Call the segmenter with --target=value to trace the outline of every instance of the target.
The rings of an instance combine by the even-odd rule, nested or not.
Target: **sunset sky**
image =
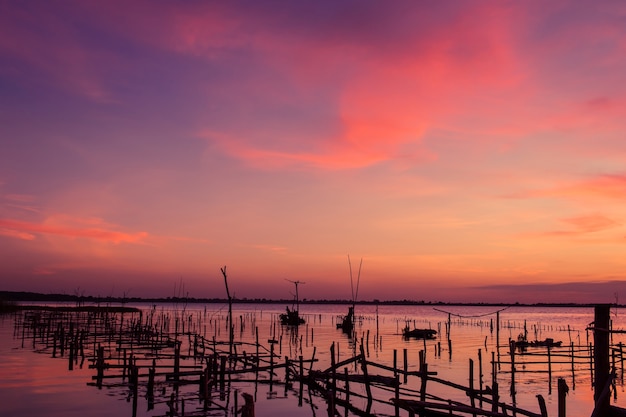
[[[96,295],[226,297],[220,268],[226,265],[231,293],[238,298],[290,298],[294,288],[286,279],[307,282],[299,288],[302,298],[351,299],[348,254],[356,281],[359,260],[363,261],[358,299],[408,299],[432,301],[540,302],[626,302],[626,2],[622,1],[213,1],[45,1],[0,1],[0,290]]]

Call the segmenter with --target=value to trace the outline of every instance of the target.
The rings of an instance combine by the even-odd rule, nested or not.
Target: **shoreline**
[[[105,297],[81,296],[62,294],[48,294],[32,292],[0,291],[0,303],[5,302],[74,302],[83,304],[88,303],[117,303],[121,304],[134,303],[173,303],[196,304],[215,304],[228,303],[228,298],[163,297],[151,297],[147,298],[137,297]],[[299,304],[338,305],[383,305],[406,306],[415,305],[438,306],[503,307],[573,307],[588,308],[601,304],[605,304],[614,307],[626,307],[622,304],[606,303],[489,303],[467,302],[469,303],[454,302],[430,301],[395,300],[364,300],[355,302],[343,299],[327,300],[307,300],[299,300]],[[242,299],[232,299],[233,304],[276,304],[293,303],[292,299],[254,299],[244,298]]]

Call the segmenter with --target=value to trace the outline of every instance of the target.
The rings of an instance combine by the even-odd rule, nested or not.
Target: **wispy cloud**
[[[83,238],[109,242],[114,244],[125,243],[141,244],[150,236],[147,232],[136,232],[132,233],[116,230],[113,225],[107,224],[100,219],[71,219],[64,216],[61,218],[49,218],[46,222],[40,223],[36,223],[10,219],[0,219],[0,228],[6,231],[3,235],[28,240],[33,240],[37,234],[62,236],[68,238]]]
[[[555,230],[544,233],[545,236],[575,236],[588,234],[616,228],[622,225],[618,222],[613,220],[601,214],[593,214],[589,215],[560,219],[561,221],[571,226],[569,230]]]
[[[254,248],[272,252],[278,252],[280,253],[285,252],[289,249],[287,247],[274,245],[264,244],[256,244],[258,245],[253,245]]]
[[[530,190],[510,195],[511,198],[555,198],[578,199],[597,198],[621,200],[626,199],[626,174],[607,174],[592,176],[580,181],[575,181],[567,183],[564,182],[556,186],[539,189]]]

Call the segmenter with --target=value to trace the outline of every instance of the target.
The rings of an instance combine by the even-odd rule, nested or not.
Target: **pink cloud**
[[[35,235],[22,231],[9,228],[4,228],[0,227],[0,235],[6,236],[23,240],[33,240],[35,239]],[[2,224],[2,222],[0,219],[0,224]]]
[[[620,174],[614,174],[612,175],[599,175],[583,181],[562,184],[555,187],[533,190],[513,195],[512,198],[548,198],[552,197],[561,198],[571,198],[578,199],[595,198],[614,199],[621,200],[626,198],[626,175]]]
[[[145,232],[129,233],[113,230],[111,225],[106,224],[98,219],[71,219],[65,217],[61,218],[51,218],[43,223],[35,223],[10,219],[0,219],[0,227],[4,230],[9,231],[3,235],[30,240],[34,239],[36,234],[53,235],[69,238],[83,238],[114,243],[142,243],[149,235]],[[70,222],[75,223],[74,225],[66,224]]]
[[[253,245],[254,248],[260,249],[265,251],[276,252],[282,253],[287,251],[288,250],[286,247],[274,245],[264,244],[260,244],[256,245]]]
[[[562,221],[573,227],[573,229],[567,230],[559,230],[547,232],[543,235],[552,236],[569,236],[582,235],[612,229],[621,226],[621,224],[601,214],[592,214],[590,215],[582,216],[562,219]]]
[[[478,19],[487,10],[477,7],[454,16],[446,25],[427,26],[427,33],[416,29],[413,21],[398,39],[381,39],[368,43],[355,36],[351,37],[331,31],[329,35],[304,37],[298,30],[294,36],[285,38],[280,30],[255,33],[252,44],[259,50],[264,62],[273,67],[305,100],[321,86],[334,86],[332,107],[336,106],[337,133],[316,134],[300,134],[286,146],[275,149],[281,138],[272,139],[272,150],[265,146],[263,137],[273,135],[257,125],[252,131],[243,132],[236,128],[228,134],[214,129],[200,134],[212,140],[229,154],[257,165],[281,168],[302,165],[325,169],[358,168],[389,161],[413,164],[434,158],[433,152],[423,147],[422,140],[429,129],[444,126],[449,129],[455,121],[450,115],[464,115],[476,95],[495,90],[504,98],[510,89],[528,91],[528,87],[518,88],[524,79],[524,66],[512,47],[515,24],[511,24],[512,16],[516,23],[525,18],[506,8],[489,8],[490,20]],[[481,115],[483,125],[476,128],[476,133],[488,131],[500,146],[503,132],[519,133],[519,125],[510,127],[515,110],[506,115],[498,110],[504,106],[492,106],[489,117]],[[417,18],[422,19],[420,7],[407,13],[415,13]],[[475,105],[468,115],[477,119]],[[485,135],[477,135],[471,139],[485,140]],[[264,94],[265,99],[273,94]],[[294,147],[302,146],[306,151]]]

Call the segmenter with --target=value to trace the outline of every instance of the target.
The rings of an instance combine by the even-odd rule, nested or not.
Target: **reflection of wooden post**
[[[497,413],[499,406],[499,387],[497,382],[493,382],[492,391],[492,412]]]
[[[346,393],[345,394],[346,403],[350,404],[350,391],[348,373],[348,368],[346,367],[344,367],[345,385],[345,389]]]
[[[255,417],[255,412],[254,405],[253,396],[247,393],[242,393],[242,397],[244,398],[245,403],[241,411],[242,411],[241,416],[244,417]]]
[[[75,348],[74,343],[71,339],[70,341],[69,350],[70,348],[69,355],[68,370],[72,371],[73,370],[74,356],[74,352]]]
[[[395,407],[395,417],[399,417],[399,404],[400,394],[399,396],[400,390],[400,384],[399,375],[396,374],[395,379],[395,399],[394,403]]]
[[[97,360],[97,387],[100,388],[102,387],[102,381],[104,374],[104,365],[105,367],[104,358],[104,347],[99,345],[98,347]]]
[[[370,412],[372,401],[372,395],[369,378],[368,374],[366,358],[364,352],[364,348],[361,343],[360,348],[361,364],[364,380],[366,386],[366,390],[368,401],[366,413]]]
[[[609,406],[609,395],[601,396],[602,393],[609,380],[609,330],[610,308],[610,304],[601,304],[595,306],[594,335],[594,362],[595,366],[594,393],[595,406],[600,415],[604,415]]]

